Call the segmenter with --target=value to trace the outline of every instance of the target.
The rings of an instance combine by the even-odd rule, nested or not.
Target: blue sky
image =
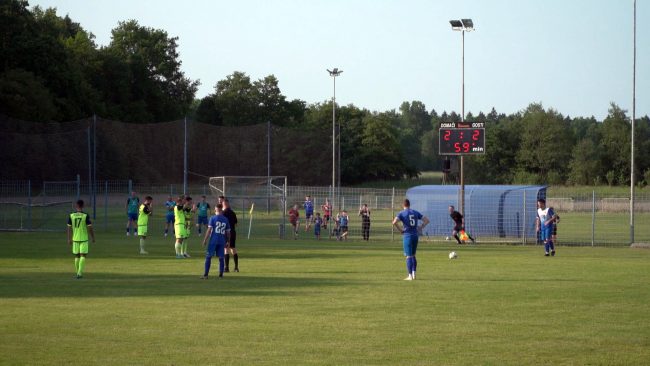
[[[500,113],[513,113],[523,109],[531,102],[539,102],[566,115],[604,118],[611,101],[632,113],[633,0],[486,0],[482,1],[414,0],[248,0],[214,1],[38,0],[29,4],[57,8],[59,15],[67,14],[95,35],[99,46],[110,43],[110,32],[120,20],[137,19],[140,24],[165,30],[172,36],[177,36],[182,67],[187,76],[202,81],[196,97],[202,97],[212,92],[217,81],[236,71],[244,71],[254,80],[274,73],[284,95],[311,103],[326,101],[332,94],[332,81],[325,69],[335,67],[345,71],[337,80],[337,102],[382,111],[398,108],[403,101],[419,100],[438,113],[461,110],[461,34],[451,30],[449,19],[472,18],[477,30],[465,34],[465,110],[472,113],[489,112],[493,106]],[[637,117],[650,113],[650,0],[637,0]]]

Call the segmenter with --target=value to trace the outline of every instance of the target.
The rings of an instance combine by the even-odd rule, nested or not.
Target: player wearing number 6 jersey
[[[417,262],[416,258],[416,254],[418,242],[418,231],[421,231],[429,223],[429,219],[417,211],[410,208],[410,201],[405,198],[403,205],[403,210],[396,216],[392,222],[393,226],[401,233],[403,234],[403,244],[404,254],[406,258],[406,264],[408,275],[404,280],[414,280],[416,277]],[[422,224],[418,227],[418,221],[422,220]],[[402,223],[402,228],[397,223],[401,221]]]
[[[207,279],[211,265],[212,257],[218,254],[219,260],[219,277],[223,277],[224,267],[224,256],[225,248],[229,247],[230,235],[230,225],[228,219],[223,215],[222,204],[217,204],[215,208],[215,216],[212,216],[209,221],[207,230],[202,244],[205,248],[207,242],[210,241],[206,250],[204,275],[200,278]]]

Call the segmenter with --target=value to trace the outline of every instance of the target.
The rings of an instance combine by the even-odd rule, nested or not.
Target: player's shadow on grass
[[[72,274],[65,273],[40,272],[36,273],[0,274],[0,293],[3,298],[89,297],[153,297],[176,296],[285,296],[303,293],[307,296],[314,291],[321,291],[326,288],[346,285],[356,281],[317,277],[283,277],[271,276],[267,277],[255,276],[230,275],[220,279],[214,276],[206,280],[200,279],[200,275],[144,274],[89,273],[82,279],[75,279]]]

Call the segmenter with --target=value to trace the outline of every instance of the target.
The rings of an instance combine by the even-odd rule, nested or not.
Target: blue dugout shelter
[[[465,226],[467,231],[479,238],[493,238],[501,241],[510,239],[520,241],[529,237],[532,241],[536,241],[535,223],[537,198],[546,198],[546,186],[492,185],[467,185],[465,189]],[[414,187],[407,190],[406,196],[410,200],[412,208],[419,211],[430,219],[431,223],[422,234],[429,236],[449,236],[454,225],[447,208],[452,204],[458,211],[460,199],[460,187],[448,185],[424,185]]]

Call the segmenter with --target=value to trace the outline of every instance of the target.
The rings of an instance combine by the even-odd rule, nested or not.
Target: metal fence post
[[[526,213],[527,209],[526,200],[526,190],[524,190],[523,193],[523,219],[522,226],[523,232],[522,236],[523,240],[523,245],[526,245],[526,241],[527,217]]]
[[[28,231],[31,231],[32,227],[32,207],[31,188],[31,180],[28,180],[28,210],[27,214],[28,216],[27,225]]]
[[[107,230],[108,220],[108,181],[105,181],[105,197],[104,204],[105,202],[104,211],[104,229]]]
[[[391,217],[395,217],[394,207],[395,205],[395,189],[393,186],[392,190],[391,203]],[[395,234],[393,226],[391,224],[391,240],[394,240],[394,234]]]
[[[129,179],[128,184],[128,193],[126,194],[130,194],[133,190],[133,184],[131,179]]]
[[[593,190],[592,193],[592,219],[591,238],[591,244],[592,248],[594,246],[595,238],[595,213],[596,209],[595,198],[595,190]]]
[[[80,196],[80,176],[81,175],[77,174],[77,178],[76,181],[77,185],[76,196],[76,200],[79,200]]]

